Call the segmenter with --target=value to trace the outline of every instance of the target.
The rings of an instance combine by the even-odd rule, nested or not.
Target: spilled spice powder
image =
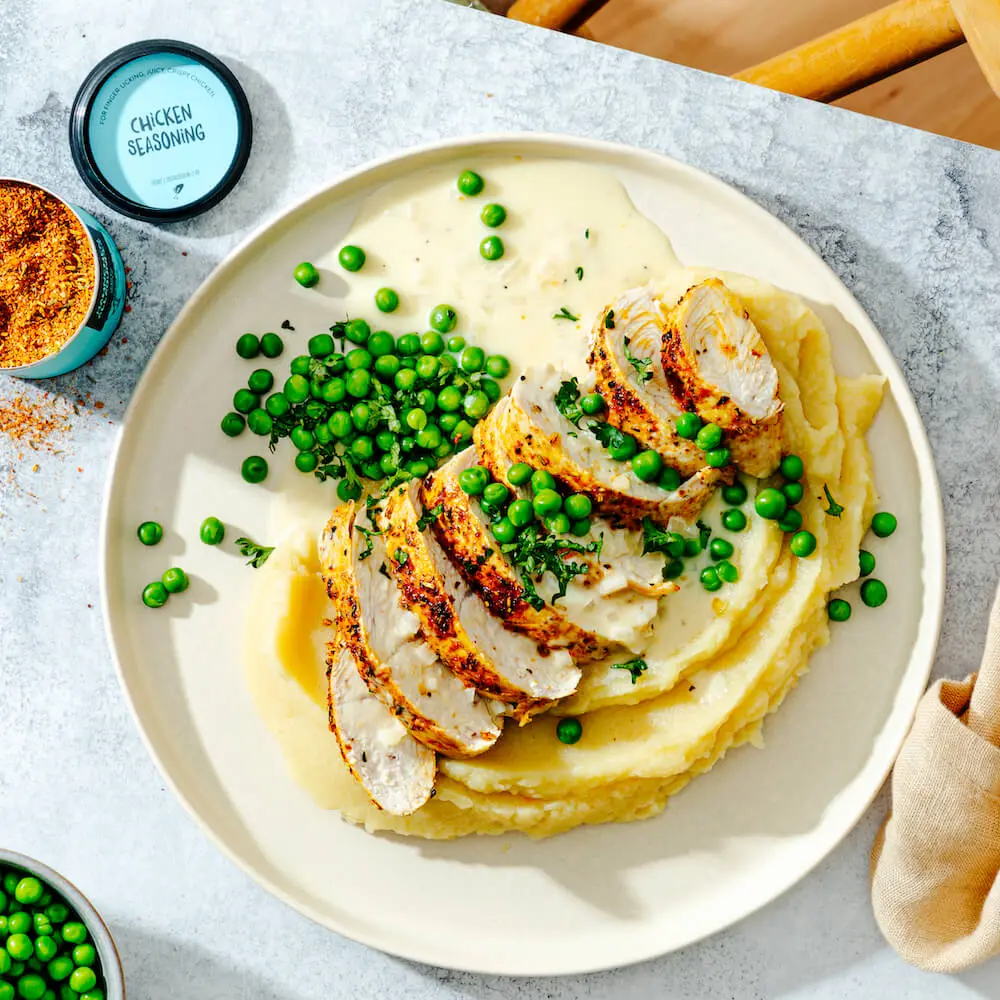
[[[84,227],[77,217],[55,197],[32,185],[17,181],[0,181],[0,368],[17,367],[35,362],[60,349],[77,331],[88,315],[95,287],[95,261]]]
[[[12,398],[0,400],[0,434],[16,443],[24,445],[36,451],[44,450],[54,454],[61,450],[58,439],[70,430],[73,410],[69,404],[56,400],[45,394],[32,398],[26,395],[19,395]]]

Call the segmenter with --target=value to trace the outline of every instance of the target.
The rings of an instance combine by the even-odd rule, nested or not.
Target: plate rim
[[[216,264],[172,320],[153,351],[131,393],[114,442],[103,489],[98,541],[100,602],[104,634],[120,688],[144,746],[168,787],[204,835],[242,872],[273,897],[323,927],[356,942],[400,958],[474,974],[516,976],[577,975],[629,966],[680,950],[734,926],[783,895],[824,861],[860,822],[886,781],[908,732],[934,667],[942,624],[946,586],[945,524],[940,486],[926,429],[905,376],[877,327],[849,287],[815,249],[792,228],[737,187],[707,171],[658,151],[618,142],[563,133],[510,131],[465,134],[404,147],[345,170],[264,220]],[[928,502],[921,516],[925,608],[918,621],[910,661],[893,696],[896,702],[906,692],[910,705],[887,740],[889,719],[864,767],[879,757],[879,780],[822,840],[820,850],[808,863],[793,867],[791,874],[776,880],[748,905],[740,905],[712,929],[694,931],[665,947],[641,947],[617,959],[567,961],[513,969],[506,965],[431,958],[403,943],[399,945],[330,917],[288,893],[226,843],[211,827],[173,779],[144,725],[122,666],[112,613],[108,587],[110,519],[129,419],[155,384],[166,348],[219,283],[237,268],[262,236],[337,188],[385,167],[450,151],[456,156],[470,148],[475,155],[502,154],[514,147],[538,156],[576,151],[584,156],[637,157],[690,177],[737,204],[756,222],[782,230],[846,295],[869,329],[857,330],[880,372],[889,382],[914,451],[923,500]],[[926,650],[927,664],[914,676],[914,657]]]

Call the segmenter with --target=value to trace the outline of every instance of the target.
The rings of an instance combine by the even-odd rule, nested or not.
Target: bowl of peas
[[[0,1000],[124,1000],[126,995],[121,961],[109,930],[97,911],[79,889],[51,868],[23,854],[0,849]]]

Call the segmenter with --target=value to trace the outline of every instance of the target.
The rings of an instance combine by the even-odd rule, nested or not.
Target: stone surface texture
[[[511,130],[548,130],[609,139],[668,153],[725,179],[778,216],[826,259],[867,309],[905,371],[930,434],[942,487],[947,525],[949,582],[937,673],[965,674],[977,661],[1000,558],[1000,420],[1000,155],[432,0],[334,0],[307,6],[264,0],[90,0],[4,0],[0,6],[0,175],[32,178],[91,210],[108,224],[132,270],[131,307],[108,353],[77,373],[32,387],[0,376],[0,406],[45,392],[68,413],[70,429],[38,450],[0,436],[0,844],[46,859],[89,893],[117,934],[132,995],[143,1000],[314,1000],[335,997],[487,1000],[493,998],[931,998],[1000,997],[1000,963],[954,978],[931,977],[906,966],[885,946],[872,920],[867,888],[867,850],[886,807],[884,792],[854,833],[808,878],[764,911],[706,942],[638,967],[578,978],[528,981],[479,977],[403,963],[328,933],[265,894],[221,855],[175,801],[149,759],[119,691],[101,625],[97,572],[101,499],[106,469],[130,392],[155,346],[183,303],[226,252],[276,211],[367,159],[440,137]],[[245,86],[257,120],[253,157],[240,186],[219,208],[192,222],[159,228],[115,216],[91,196],[74,172],[66,140],[68,109],[78,84],[99,59],[122,44],[151,36],[192,40],[227,60]]]

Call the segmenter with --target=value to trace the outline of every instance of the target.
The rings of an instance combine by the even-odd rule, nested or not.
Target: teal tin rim
[[[64,374],[81,366],[93,358],[107,343],[118,327],[124,310],[127,289],[125,267],[115,242],[103,225],[87,211],[66,201],[38,183],[12,178],[0,178],[0,183],[15,183],[33,187],[45,193],[68,208],[78,219],[84,228],[95,262],[95,285],[86,319],[75,334],[68,339],[59,350],[31,364],[15,367],[0,368],[0,373],[28,379],[42,379]]]

